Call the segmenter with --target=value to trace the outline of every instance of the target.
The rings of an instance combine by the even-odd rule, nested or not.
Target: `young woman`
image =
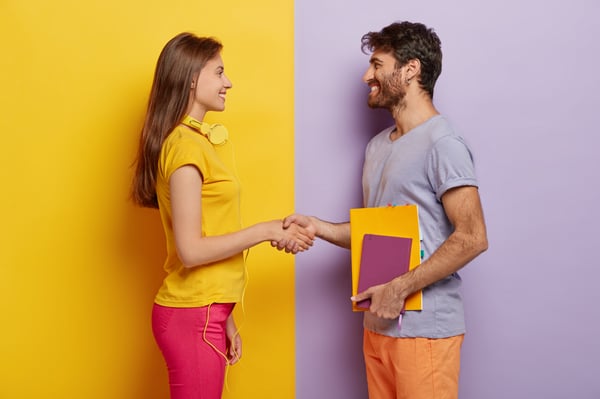
[[[242,299],[246,278],[243,251],[261,242],[286,240],[295,242],[294,252],[308,249],[314,237],[302,228],[295,226],[283,230],[281,220],[273,220],[242,228],[240,218],[240,191],[231,144],[223,125],[209,125],[202,120],[208,111],[224,111],[226,92],[233,86],[225,74],[221,54],[222,44],[212,38],[198,37],[189,33],[182,33],[170,40],[161,52],[157,63],[146,116],[141,134],[132,189],[133,201],[141,206],[159,209],[166,237],[167,257],[164,266],[167,275],[156,296],[152,316],[153,333],[168,366],[171,395],[172,399],[221,398],[226,364],[235,364],[241,356],[241,342],[232,315],[233,306]]]

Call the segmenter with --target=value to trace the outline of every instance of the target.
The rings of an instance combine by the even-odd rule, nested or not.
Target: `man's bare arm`
[[[284,219],[282,227],[287,228],[292,224],[296,224],[304,228],[315,236],[338,246],[349,249],[350,247],[350,222],[338,223],[334,223],[322,220],[316,217],[297,214],[292,214]],[[279,243],[272,243],[273,246],[277,246],[280,249],[286,249],[289,253],[290,247],[290,243],[285,243],[280,241]]]

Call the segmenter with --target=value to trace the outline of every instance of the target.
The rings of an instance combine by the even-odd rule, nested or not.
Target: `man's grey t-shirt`
[[[471,153],[463,139],[456,135],[446,119],[440,115],[436,115],[394,141],[390,141],[391,126],[374,137],[367,145],[363,170],[363,194],[365,207],[378,207],[393,204],[397,205],[414,204],[418,206],[420,228],[422,237],[421,247],[425,260],[452,234],[453,228],[446,215],[441,202],[442,195],[450,189],[462,186],[478,186]],[[456,273],[423,289],[423,311],[405,311],[400,329],[397,320],[382,319],[369,312],[365,312],[364,327],[374,332],[393,337],[415,337],[442,338],[463,334],[465,330],[463,306],[460,291],[461,278]]]

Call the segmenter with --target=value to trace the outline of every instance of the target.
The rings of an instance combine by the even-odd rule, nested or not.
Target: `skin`
[[[232,365],[236,363],[241,359],[242,353],[242,341],[240,336],[237,332],[237,328],[235,324],[234,320],[231,315],[227,320],[226,325],[227,347],[227,356],[229,364]]]
[[[371,298],[370,311],[383,318],[392,319],[398,317],[408,296],[442,279],[459,270],[488,248],[486,228],[478,188],[470,186],[464,186],[449,190],[440,198],[449,220],[454,227],[454,231],[431,256],[418,267],[384,284],[371,287],[350,299],[356,302]],[[391,53],[376,50],[372,55],[368,69],[363,76],[363,80],[371,89],[368,100],[370,107],[386,107],[393,116],[396,128],[390,135],[390,140],[396,140],[433,116],[438,114],[427,92],[420,87],[418,81],[421,65],[418,59],[409,60],[405,65],[397,69],[395,59]],[[294,214],[284,219],[284,227],[299,225],[305,228],[310,234],[341,247],[350,248],[350,223],[332,223],[313,216]],[[289,252],[293,247],[289,242],[279,241],[271,244]]]
[[[285,241],[290,243],[288,251],[294,253],[308,249],[312,244],[314,237],[298,224],[287,229],[283,229],[281,220],[272,220],[256,224],[232,233],[216,236],[204,237],[201,232],[202,212],[201,204],[203,179],[200,172],[195,166],[187,165],[177,169],[170,178],[170,191],[173,229],[177,253],[184,266],[188,268],[202,267],[204,265],[230,257],[264,241]],[[224,111],[227,90],[231,88],[232,84],[225,74],[222,57],[218,55],[209,61],[190,84],[189,105],[186,113],[201,122],[208,111]],[[234,322],[233,315],[230,315],[226,323],[226,334],[228,341],[228,358],[231,365],[240,360],[242,350],[242,342]]]
[[[221,55],[218,54],[207,62],[206,64],[191,83],[190,90],[190,96],[187,114],[201,121],[208,111],[222,112],[225,108],[226,91],[232,88],[232,84],[225,73],[224,64]]]

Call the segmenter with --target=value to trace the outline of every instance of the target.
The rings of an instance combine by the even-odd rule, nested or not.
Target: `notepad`
[[[421,262],[421,236],[419,226],[417,205],[404,205],[380,207],[356,208],[350,210],[351,250],[352,280],[352,295],[357,295],[358,291],[358,279],[361,269],[360,265],[362,254],[363,237],[367,234],[383,235],[408,238],[412,239],[410,263],[409,270],[416,268]],[[421,289],[405,298],[405,311],[411,311],[422,310],[423,301]],[[354,301],[352,307],[353,311],[365,311],[365,309],[357,307]]]
[[[403,274],[409,271],[412,241],[411,238],[371,234],[365,234],[363,238],[358,285],[358,292],[362,292],[370,287],[386,283]],[[357,308],[368,309],[370,305],[370,298],[356,303]]]

